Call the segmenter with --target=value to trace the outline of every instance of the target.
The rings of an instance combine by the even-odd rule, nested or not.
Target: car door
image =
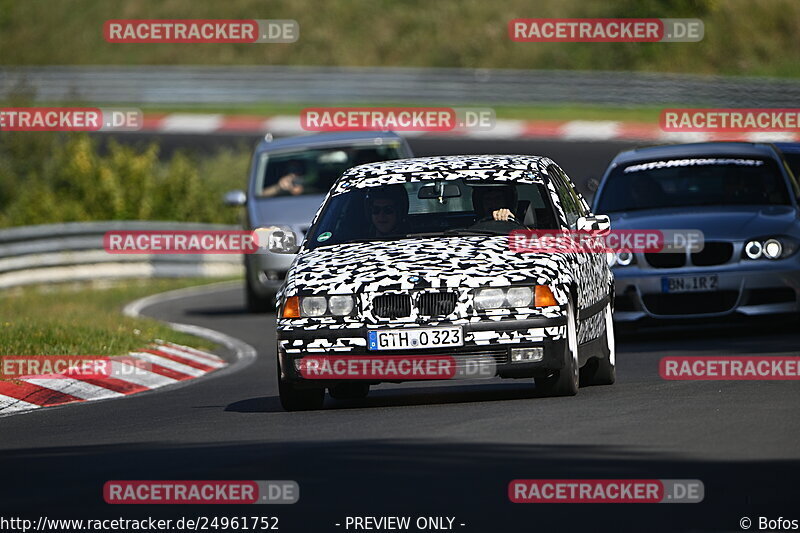
[[[597,337],[604,331],[599,322],[603,319],[601,302],[605,301],[608,291],[605,282],[607,278],[605,271],[607,267],[605,254],[588,252],[590,253],[576,253],[574,262],[575,268],[574,276],[578,281],[578,339],[581,344]],[[554,163],[548,170],[562,205],[569,230],[577,230],[577,222],[580,217],[592,215],[586,203],[575,189],[566,173]]]

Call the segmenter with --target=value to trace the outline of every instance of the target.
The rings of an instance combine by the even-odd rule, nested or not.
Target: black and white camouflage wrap
[[[321,336],[312,340],[279,340],[286,354],[365,352],[367,339],[362,336],[325,338],[323,331],[378,327],[391,328],[469,324],[479,322],[504,322],[534,318],[558,318],[564,316],[571,293],[575,297],[579,312],[607,299],[611,285],[611,272],[602,254],[521,254],[510,251],[507,236],[436,237],[320,246],[314,249],[302,248],[288,273],[278,298],[280,303],[289,296],[328,295],[353,295],[356,303],[352,316],[288,319],[278,319],[278,334],[299,330],[320,330]],[[325,200],[354,188],[375,187],[412,181],[466,179],[545,184],[562,225],[566,229],[566,219],[554,186],[548,178],[547,169],[555,164],[548,158],[527,156],[450,156],[387,161],[359,166],[349,170],[334,185]],[[413,304],[411,316],[397,319],[379,318],[372,313],[372,301],[378,295],[388,293],[410,294],[413,302],[422,291],[456,291],[458,303],[448,317],[419,317]],[[485,287],[507,287],[513,285],[549,285],[559,305],[553,307],[476,310],[473,301],[475,290]],[[565,325],[543,328],[465,332],[465,345],[513,344],[562,339],[566,333]],[[580,344],[603,335],[605,326],[602,311],[577,323]]]

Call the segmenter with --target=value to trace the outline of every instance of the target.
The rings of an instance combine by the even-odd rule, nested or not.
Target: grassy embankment
[[[385,66],[605,70],[792,77],[800,77],[800,32],[796,31],[800,13],[800,1],[787,0],[615,0],[600,2],[577,0],[505,0],[499,3],[482,0],[355,0],[328,2],[313,0],[230,0],[226,2],[197,2],[193,0],[140,0],[124,3],[101,0],[0,0],[0,63],[18,65],[140,65],[144,64]],[[700,43],[515,43],[508,36],[507,24],[513,18],[631,17],[700,18],[705,24],[705,37]],[[114,44],[105,42],[101,29],[107,19],[183,19],[295,19],[300,25],[300,40],[290,44]]]
[[[213,348],[213,343],[187,334],[176,332],[160,322],[147,318],[131,318],[122,315],[122,308],[129,302],[145,296],[169,290],[209,283],[209,280],[197,279],[165,280],[109,281],[101,284],[65,284],[34,286],[0,291],[0,357],[11,355],[125,355],[128,351],[142,349],[156,338],[204,349]]]

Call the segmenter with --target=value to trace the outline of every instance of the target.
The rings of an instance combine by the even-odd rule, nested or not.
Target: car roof
[[[347,170],[337,181],[332,190],[332,194],[338,194],[353,188],[371,187],[427,180],[443,179],[448,180],[463,178],[471,180],[512,181],[527,183],[543,183],[544,177],[538,170],[554,162],[545,157],[524,155],[453,155],[451,156],[437,156],[390,160],[360,165]]]
[[[305,135],[282,138],[273,140],[269,135],[260,142],[256,150],[260,152],[266,152],[294,148],[311,148],[319,146],[352,142],[356,143],[373,140],[402,140],[402,137],[393,132],[387,131],[361,131],[357,132],[335,132]]]
[[[382,161],[361,165],[349,170],[345,175],[349,175],[353,178],[357,178],[362,175],[370,175],[376,173],[400,173],[398,174],[441,172],[445,173],[458,172],[471,172],[477,179],[482,177],[489,179],[495,177],[485,171],[523,170],[536,172],[541,163],[548,164],[553,163],[548,158],[541,156],[519,155],[450,155],[448,156],[434,156]]]
[[[783,152],[788,153],[800,153],[800,142],[779,142],[774,144],[777,148]]]
[[[622,152],[615,157],[613,163],[618,164],[662,158],[669,158],[693,156],[721,155],[775,157],[774,149],[769,144],[742,142],[704,142],[695,143],[664,145],[644,147]]]

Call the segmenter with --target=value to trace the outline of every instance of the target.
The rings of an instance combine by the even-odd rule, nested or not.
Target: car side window
[[[573,198],[575,205],[580,216],[587,216],[590,212],[587,207],[581,196],[577,191],[573,183],[563,170],[558,167],[555,167],[562,179],[566,184],[568,190]]]
[[[574,228],[578,218],[585,215],[585,210],[578,196],[569,184],[568,179],[561,169],[553,165],[548,168],[548,174],[554,182],[562,207],[564,211],[567,223],[570,228]]]
[[[798,176],[796,176],[790,165],[788,163],[785,158],[781,160],[788,177],[795,196],[800,203],[800,185],[798,182]]]

